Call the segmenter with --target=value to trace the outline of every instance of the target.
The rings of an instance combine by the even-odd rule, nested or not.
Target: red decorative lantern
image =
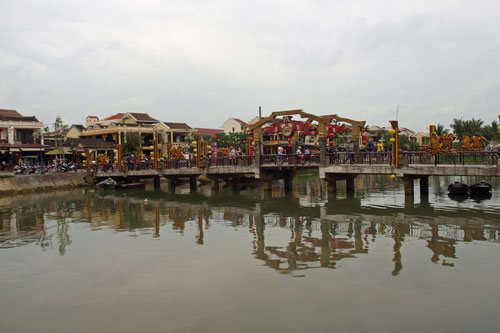
[[[362,128],[362,132],[365,133],[366,131],[366,129],[364,128]]]
[[[365,139],[363,142],[363,145],[366,145],[367,143],[367,141]]]
[[[290,145],[289,143],[288,148],[290,148],[291,150],[292,146],[291,143]]]
[[[217,138],[216,134],[214,134],[213,137],[215,140]]]
[[[255,139],[252,137],[249,138],[250,142],[251,142]]]
[[[333,125],[328,125],[328,129],[331,133],[333,130]]]
[[[253,131],[250,131],[249,134],[251,136],[253,136],[254,132],[253,134]]]
[[[331,147],[333,146],[333,141],[329,141],[330,148]]]
[[[291,138],[288,138],[288,143],[291,143]]]
[[[328,135],[330,139],[333,138],[333,133],[330,132]]]
[[[366,134],[363,134],[362,137],[364,139],[366,139]]]
[[[253,150],[255,149],[255,146],[250,146],[250,149]]]

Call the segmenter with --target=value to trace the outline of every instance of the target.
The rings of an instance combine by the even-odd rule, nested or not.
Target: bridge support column
[[[161,187],[161,181],[160,176],[154,176],[153,181],[154,185],[154,189],[160,189]]]
[[[414,178],[407,176],[402,177],[403,180],[405,196],[405,207],[410,208],[413,206],[414,202]]]
[[[190,179],[190,190],[193,191],[197,191],[197,177],[195,176],[191,176]]]
[[[350,179],[346,179],[346,192],[347,196],[353,196],[355,191],[354,178],[348,178]]]
[[[167,179],[168,181],[168,191],[171,192],[175,192],[176,182],[177,181],[173,178],[169,178]]]
[[[286,191],[292,190],[293,184],[293,173],[289,172],[286,172],[284,176],[284,187]]]
[[[234,190],[238,190],[241,189],[241,176],[234,176],[232,179],[232,186]]]
[[[415,180],[411,177],[405,176],[401,179],[403,179],[405,196],[411,196],[413,199],[414,194],[414,190],[413,186],[414,184],[413,180]]]
[[[423,201],[423,199],[427,199],[428,201],[429,191],[429,176],[423,176],[419,178],[420,186],[420,193],[421,201]]]
[[[329,193],[335,194],[337,191],[337,180],[336,178],[331,176],[332,175],[327,175],[325,179],[324,178],[326,188],[326,192]]]

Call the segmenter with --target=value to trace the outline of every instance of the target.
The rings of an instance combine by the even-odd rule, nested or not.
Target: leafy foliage
[[[125,138],[124,142],[122,142],[122,152],[125,154],[132,153],[136,152],[137,148],[140,146],[141,138],[139,134],[140,133],[127,132]]]
[[[449,134],[449,129],[445,128],[445,125],[438,123],[435,130],[437,135],[440,136],[444,134]]]

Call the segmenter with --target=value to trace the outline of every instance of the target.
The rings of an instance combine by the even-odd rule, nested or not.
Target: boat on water
[[[459,181],[451,183],[448,187],[448,194],[456,196],[459,195],[467,196],[468,194],[469,187],[465,184]]]
[[[112,178],[108,178],[98,183],[95,185],[99,188],[104,189],[114,189],[118,183],[113,179]]]
[[[491,195],[492,187],[493,186],[485,181],[481,181],[479,182],[474,184],[470,186],[469,187],[469,193],[471,196],[478,195],[483,195],[488,196],[486,195]]]

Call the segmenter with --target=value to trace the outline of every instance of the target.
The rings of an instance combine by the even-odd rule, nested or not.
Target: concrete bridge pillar
[[[286,172],[284,175],[284,187],[286,191],[292,190],[293,184],[293,179],[294,177],[292,172]]]
[[[234,190],[238,190],[241,189],[241,176],[234,176],[232,179],[232,185]]]
[[[419,180],[420,184],[420,193],[421,201],[423,201],[423,199],[427,199],[428,201],[429,191],[429,176],[421,176]]]
[[[334,194],[337,192],[337,179],[332,177],[326,177],[328,178],[324,179],[326,188],[326,192]]]
[[[405,196],[405,207],[409,208],[413,207],[414,201],[414,178],[409,176],[405,176],[401,179],[403,180]]]
[[[197,177],[195,176],[191,176],[190,179],[190,190],[193,191],[197,191]]]
[[[177,181],[173,178],[167,178],[168,186],[168,191],[171,192],[175,192],[176,182]]]
[[[347,196],[353,196],[355,191],[354,178],[355,177],[346,179],[346,192]]]
[[[155,176],[153,177],[154,189],[160,189],[161,187],[161,181],[160,176]]]

